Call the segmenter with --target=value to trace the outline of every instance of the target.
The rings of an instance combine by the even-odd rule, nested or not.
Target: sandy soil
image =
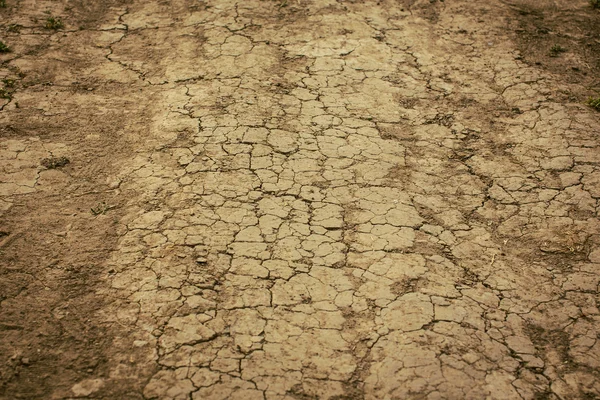
[[[11,50],[0,53],[0,399],[235,399],[252,400],[367,399],[600,399],[600,219],[600,114],[585,104],[586,97],[600,94],[600,13],[585,0],[364,0],[54,1],[0,0],[0,40]]]

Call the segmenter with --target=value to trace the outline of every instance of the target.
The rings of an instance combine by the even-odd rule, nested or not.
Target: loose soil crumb
[[[42,159],[40,164],[48,169],[53,169],[63,167],[70,163],[69,159],[65,157],[49,157],[51,158],[46,158]]]

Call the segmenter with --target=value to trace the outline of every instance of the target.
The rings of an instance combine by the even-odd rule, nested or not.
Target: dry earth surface
[[[0,53],[0,399],[296,399],[600,399],[600,219],[600,114],[584,104],[587,97],[600,94],[600,13],[585,0],[355,0],[60,1],[4,0],[0,2],[0,40],[11,49]]]

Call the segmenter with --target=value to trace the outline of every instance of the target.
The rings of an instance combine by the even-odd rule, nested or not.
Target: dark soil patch
[[[600,12],[592,7],[588,1],[582,0],[575,1],[565,0],[560,0],[552,2],[542,2],[534,0],[513,0],[508,2],[514,13],[515,22],[513,26],[516,42],[525,62],[541,67],[554,74],[563,75],[565,82],[583,85],[588,89],[588,93],[576,93],[577,100],[582,101],[600,90],[600,31]]]
[[[66,166],[70,163],[69,159],[65,157],[49,157],[51,158],[46,158],[42,159],[41,164],[43,166],[47,168],[48,169],[54,169]]]

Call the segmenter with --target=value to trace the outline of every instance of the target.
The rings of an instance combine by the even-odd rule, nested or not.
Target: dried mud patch
[[[28,2],[10,2],[9,21],[0,23],[13,52],[0,55],[0,88],[11,95],[0,103],[0,297],[0,398],[97,398],[237,400],[428,398],[577,398],[600,393],[600,379],[590,370],[600,365],[597,292],[599,181],[596,112],[569,99],[590,89],[524,61],[510,34],[552,20],[572,24],[581,20],[559,20],[557,9],[523,1],[517,3],[413,0],[399,1],[183,1],[158,3],[130,0],[103,4],[49,3],[46,11],[66,24],[59,30],[44,29],[45,14]],[[554,64],[593,57],[568,50],[548,59]],[[575,41],[576,30],[570,27],[554,38]]]

